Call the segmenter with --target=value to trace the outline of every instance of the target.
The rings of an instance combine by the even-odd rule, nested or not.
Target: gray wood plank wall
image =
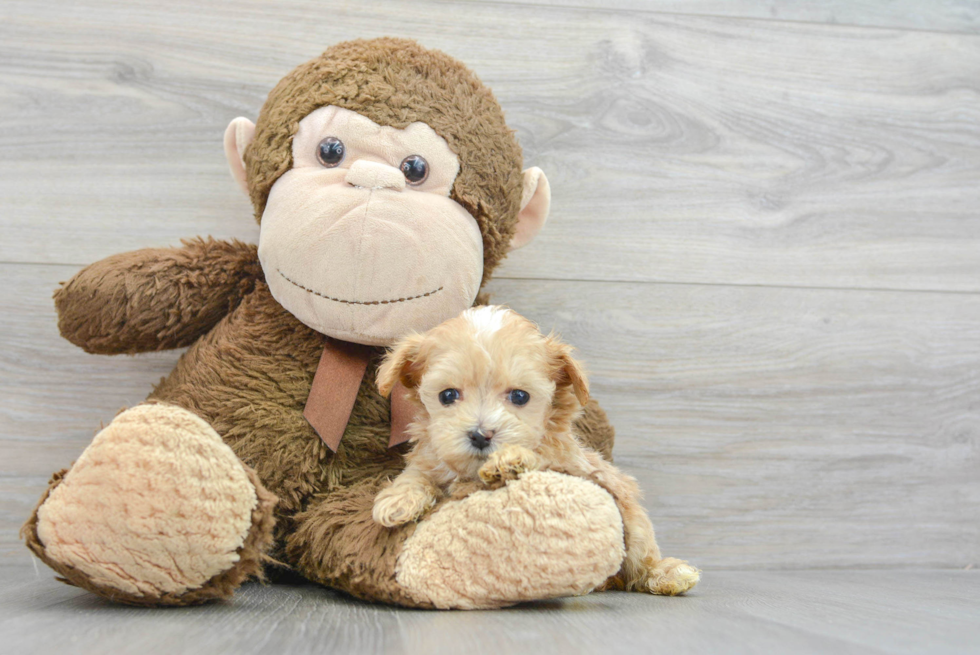
[[[919,31],[927,30],[972,33],[980,33],[980,13],[975,0],[746,0],[528,0],[510,0],[523,4],[547,5],[571,8],[600,8],[633,12],[649,12],[754,19],[878,27],[895,27]]]
[[[496,299],[561,332],[578,347],[593,374],[594,390],[618,428],[617,461],[640,479],[665,550],[709,568],[962,567],[980,560],[980,50],[980,2],[716,2],[556,0],[511,3],[375,2],[52,2],[4,0],[0,10],[0,375],[0,563],[25,561],[16,533],[52,471],[68,464],[118,409],[140,401],[180,353],[110,358],[88,356],[58,338],[50,293],[82,265],[118,251],[168,244],[198,234],[256,240],[249,205],[228,177],[221,149],[222,128],[237,115],[255,116],[268,90],[287,71],[337,40],[390,34],[413,37],[463,59],[494,89],[525,149],[526,162],[546,169],[554,191],[553,219],[537,241],[508,259],[491,285]]]

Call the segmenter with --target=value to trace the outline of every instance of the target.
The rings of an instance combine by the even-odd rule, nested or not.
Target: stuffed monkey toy
[[[61,335],[90,353],[119,354],[188,347],[173,371],[142,404],[122,412],[103,428],[71,467],[56,474],[22,532],[29,548],[67,582],[115,601],[140,605],[187,605],[230,596],[243,581],[280,567],[361,598],[413,607],[484,608],[589,592],[617,574],[624,556],[623,524],[613,497],[589,481],[548,472],[529,473],[507,487],[440,504],[419,522],[392,530],[371,520],[375,493],[403,468],[406,404],[381,398],[372,382],[384,348],[411,330],[424,331],[476,303],[478,294],[506,253],[531,241],[546,220],[550,201],[547,179],[536,167],[522,172],[522,153],[493,95],[460,62],[410,41],[388,38],[340,43],[287,75],[273,88],[255,124],[241,117],[230,124],[224,143],[232,174],[250,197],[261,229],[258,246],[196,238],[177,248],[148,249],[111,256],[82,270],[55,293]],[[614,431],[593,401],[576,424],[579,436],[610,458]]]

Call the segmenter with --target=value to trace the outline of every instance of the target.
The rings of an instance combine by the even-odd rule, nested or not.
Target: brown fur
[[[269,556],[294,567],[301,575],[367,599],[411,605],[419,604],[401,594],[394,580],[395,560],[411,529],[384,532],[370,520],[371,500],[381,481],[400,472],[407,445],[389,450],[390,408],[372,383],[383,351],[375,349],[338,452],[331,454],[302,415],[325,338],[298,321],[273,299],[264,281],[255,246],[196,239],[179,248],[143,250],[111,257],[85,268],[56,292],[62,336],[91,353],[127,353],[190,346],[169,376],[150,394],[149,402],[168,402],[203,417],[235,452],[279,503],[262,502],[252,531],[262,536],[249,541],[240,566],[214,579],[206,588],[174,599],[134,600],[92,587],[76,572],[62,571],[46,558],[34,529],[36,513],[22,532],[32,551],[76,585],[127,602],[186,604],[229,595],[247,574],[259,575],[258,558],[273,533]],[[259,119],[255,141],[246,154],[251,195],[259,217],[272,184],[290,165],[290,140],[299,120],[314,108],[333,103],[359,112],[379,123],[399,127],[421,119],[438,131],[459,156],[462,168],[452,194],[479,222],[485,245],[484,282],[506,251],[514,227],[521,193],[521,154],[492,94],[455,60],[405,40],[384,39],[340,44],[289,75],[272,91]],[[591,401],[576,428],[588,444],[609,457],[614,434],[602,410]]]
[[[245,154],[248,182],[257,220],[261,220],[268,194],[276,180],[292,166],[291,142],[300,120],[319,107],[332,105],[358,112],[380,125],[401,128],[415,122],[424,122],[445,140],[459,159],[460,171],[450,196],[469,211],[477,221],[484,238],[484,285],[496,265],[505,255],[515,228],[522,190],[522,152],[494,96],[464,65],[440,51],[423,48],[412,40],[384,38],[344,42],[329,48],[319,57],[296,68],[272,90],[257,120],[255,137]]]
[[[326,495],[297,517],[298,529],[287,537],[286,555],[308,579],[341,589],[359,598],[405,605],[418,606],[395,582],[394,573],[402,543],[415,532],[415,524],[409,524],[392,531],[375,523],[372,518],[372,509],[375,496],[387,478],[378,476]]]
[[[184,248],[148,249],[114,255],[93,264],[85,269],[85,275],[77,275],[57,290],[54,296],[61,333],[88,352],[98,354],[134,353],[185,347],[209,330],[250,292],[262,274],[254,245],[197,238],[184,241]]]

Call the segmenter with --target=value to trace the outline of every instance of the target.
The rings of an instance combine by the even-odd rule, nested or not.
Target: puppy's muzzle
[[[468,433],[469,440],[474,447],[481,451],[487,449],[490,445],[491,439],[495,432],[491,430],[485,430],[481,428],[478,428]]]

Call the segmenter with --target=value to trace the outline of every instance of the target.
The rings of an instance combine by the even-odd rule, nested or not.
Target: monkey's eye
[[[446,389],[440,392],[438,397],[441,404],[445,406],[449,406],[459,399],[460,395],[459,390],[452,388]]]
[[[429,174],[429,167],[425,159],[418,155],[411,155],[403,160],[399,166],[409,185],[419,185],[423,183]]]
[[[345,147],[342,141],[335,137],[326,137],[317,145],[317,159],[324,167],[331,168],[338,166],[343,160],[345,156]]]
[[[509,398],[512,403],[517,406],[524,406],[529,402],[530,396],[528,392],[518,389],[514,389],[509,393]]]

